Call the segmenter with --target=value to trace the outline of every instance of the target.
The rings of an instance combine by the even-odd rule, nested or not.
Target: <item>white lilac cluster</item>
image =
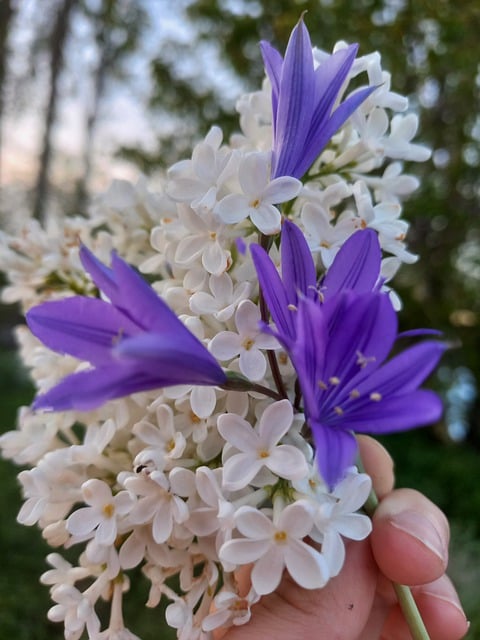
[[[25,525],[37,525],[52,548],[80,548],[76,567],[54,552],[47,559],[52,568],[40,578],[50,589],[54,605],[47,614],[52,621],[64,622],[66,640],[76,640],[85,632],[94,640],[130,640],[137,637],[123,623],[122,599],[129,588],[129,571],[140,566],[150,585],[148,608],[167,600],[166,619],[182,640],[208,639],[217,627],[247,623],[253,603],[276,588],[285,569],[302,588],[319,589],[340,572],[344,559],[344,539],[363,540],[371,530],[370,520],[359,512],[370,491],[370,479],[353,467],[332,491],[320,478],[311,445],[304,439],[303,414],[294,411],[290,400],[267,399],[261,393],[185,385],[133,394],[89,412],[36,413],[27,407],[20,409],[17,429],[0,436],[2,455],[27,468],[18,474],[25,500],[17,519]],[[168,169],[161,194],[151,192],[143,179],[136,186],[118,180],[92,206],[89,217],[52,220],[43,228],[33,220],[16,236],[0,235],[0,267],[9,279],[2,296],[5,302],[19,302],[25,310],[52,296],[96,295],[96,290],[80,263],[78,249],[80,240],[107,263],[112,249],[146,275],[158,293],[228,371],[238,372],[253,382],[274,388],[269,360],[273,352],[289,399],[295,396],[295,371],[274,337],[261,332],[258,282],[248,247],[261,234],[277,234],[283,214],[296,222],[306,235],[320,272],[329,267],[342,244],[359,228],[374,228],[385,253],[381,271],[388,282],[401,263],[416,260],[404,244],[408,225],[401,217],[403,199],[417,187],[417,179],[403,173],[402,160],[424,161],[429,155],[427,149],[412,142],[418,125],[416,116],[405,112],[408,100],[390,90],[390,75],[382,69],[378,52],[357,58],[349,74],[376,88],[327,144],[303,181],[287,176],[271,179],[272,111],[268,81],[259,92],[242,96],[238,102],[241,132],[226,143],[216,125],[195,147],[191,156]],[[48,350],[23,325],[16,330],[22,357],[39,392],[49,389],[64,376],[87,365]],[[244,564],[252,565],[250,591],[240,592],[235,572]],[[101,622],[95,607],[100,599],[111,601],[111,619]],[[316,63],[321,64],[328,54],[314,49]],[[278,264],[278,250],[274,243],[269,253]]]

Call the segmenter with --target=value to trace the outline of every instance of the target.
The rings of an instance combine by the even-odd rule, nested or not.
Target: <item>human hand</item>
[[[247,625],[216,631],[215,639],[227,640],[359,640],[411,640],[411,635],[398,604],[391,582],[410,585],[431,640],[459,640],[467,633],[468,625],[455,590],[445,572],[448,559],[449,526],[446,518],[439,508],[419,492],[409,489],[394,489],[393,462],[384,448],[372,438],[361,436],[359,440],[360,451],[366,471],[370,474],[380,502],[373,518],[373,532],[367,541],[348,543],[346,561],[340,575],[332,579],[324,589],[306,590],[300,587],[285,573],[280,585],[275,592],[263,597],[252,609],[252,617]],[[249,586],[248,570],[238,575],[240,589],[247,593]]]

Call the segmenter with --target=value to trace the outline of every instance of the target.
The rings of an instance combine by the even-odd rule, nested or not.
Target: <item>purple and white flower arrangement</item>
[[[218,127],[213,127],[188,158],[169,168],[160,193],[150,191],[144,180],[135,185],[117,181],[92,205],[89,218],[52,219],[43,229],[33,219],[18,236],[1,235],[0,266],[9,278],[2,299],[22,304],[28,324],[17,329],[21,355],[39,392],[30,408],[21,409],[17,429],[0,437],[3,455],[26,468],[18,474],[25,500],[18,517],[21,524],[38,526],[55,551],[47,559],[52,568],[40,578],[51,590],[50,620],[65,623],[65,638],[136,638],[122,615],[122,599],[127,597],[131,570],[139,566],[150,586],[148,608],[167,600],[166,619],[183,640],[208,640],[217,627],[247,623],[253,603],[276,589],[285,570],[302,588],[320,589],[343,569],[344,541],[367,538],[372,524],[362,509],[372,488],[370,478],[358,469],[356,433],[385,434],[430,424],[441,416],[440,398],[421,387],[446,349],[434,332],[419,330],[416,345],[401,349],[397,315],[401,302],[389,283],[402,263],[417,260],[404,243],[408,225],[402,218],[402,200],[418,187],[417,179],[403,173],[402,160],[424,161],[429,150],[411,141],[418,125],[404,97],[390,91],[390,75],[381,68],[378,52],[357,57],[357,46],[339,43],[331,55],[313,48],[303,19],[292,32],[284,57],[268,43],[260,44],[267,76],[262,90],[238,99],[241,132],[225,143]],[[249,594],[238,594],[235,573],[244,564],[253,564]],[[97,605],[109,593],[111,619],[100,621]],[[69,564],[60,553],[61,548],[79,549],[77,565]],[[364,80],[361,88],[348,92],[351,79]]]

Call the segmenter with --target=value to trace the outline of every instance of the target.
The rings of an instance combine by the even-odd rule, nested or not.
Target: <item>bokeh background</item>
[[[480,2],[474,0],[44,0],[0,0],[0,228],[14,232],[28,215],[43,220],[47,212],[85,213],[91,199],[115,178],[134,180],[143,172],[153,184],[166,166],[188,155],[195,141],[215,122],[222,126],[227,136],[238,128],[234,107],[240,92],[257,89],[263,75],[258,40],[267,39],[283,50],[290,31],[304,10],[313,43],[329,51],[338,40],[360,43],[360,53],[380,50],[384,69],[392,71],[392,89],[410,97],[411,108],[422,118],[418,140],[433,148],[432,160],[409,169],[422,180],[422,186],[405,205],[405,216],[411,223],[409,246],[423,258],[416,265],[404,266],[395,283],[405,305],[400,317],[404,329],[426,325],[441,329],[454,346],[431,381],[446,401],[444,420],[431,428],[383,439],[395,459],[399,486],[414,486],[443,507],[452,524],[451,574],[472,622],[469,639],[480,639],[480,106]],[[64,637],[61,627],[47,622],[48,590],[38,584],[48,551],[37,530],[18,526],[15,519],[21,500],[15,477],[19,469],[0,459],[0,547],[3,556],[0,577],[0,639],[51,640]],[[0,432],[14,428],[17,406],[29,403],[33,393],[17,361],[11,327],[22,320],[14,307],[0,306]],[[129,601],[131,628],[144,640],[173,637],[162,626],[160,611],[145,611],[146,586],[139,575]]]

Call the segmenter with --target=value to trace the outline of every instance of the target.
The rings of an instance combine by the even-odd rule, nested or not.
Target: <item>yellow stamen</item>
[[[274,536],[275,542],[280,543],[286,542],[287,538],[287,533],[284,531],[277,531]]]
[[[108,518],[112,518],[113,517],[115,512],[115,508],[113,504],[109,503],[109,504],[104,505],[102,509],[102,513]]]

